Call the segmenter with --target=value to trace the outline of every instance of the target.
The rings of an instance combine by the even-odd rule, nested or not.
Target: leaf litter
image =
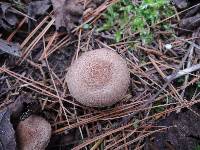
[[[34,18],[38,15],[45,15],[43,14],[47,13],[48,9],[50,8],[51,4],[50,0],[45,0],[41,1],[34,1],[29,3],[28,6],[28,15]]]
[[[22,56],[21,55],[20,49],[20,45],[17,43],[10,43],[4,40],[0,39],[0,54],[5,53],[18,57]]]
[[[0,27],[5,28],[3,29],[9,30],[13,29],[17,24],[18,23],[18,19],[16,15],[16,13],[15,15],[12,11],[11,13],[11,7],[12,5],[10,3],[0,2]]]
[[[81,3],[76,0],[51,0],[53,5],[56,20],[55,22],[56,28],[58,31],[61,27],[65,27],[68,31],[71,31],[75,26],[81,22],[81,19],[83,15],[83,6]]]
[[[45,117],[51,123],[53,131],[53,137],[47,149],[82,149],[80,148],[94,149],[98,147],[105,149],[125,149],[143,148],[147,150],[152,148],[157,149],[154,145],[154,139],[159,139],[166,144],[167,140],[170,148],[177,147],[182,141],[180,141],[182,134],[189,136],[184,143],[187,143],[192,149],[198,140],[199,129],[197,126],[199,121],[194,115],[199,113],[193,105],[197,106],[199,102],[199,70],[194,70],[190,71],[179,78],[166,80],[171,74],[173,78],[182,71],[191,69],[199,63],[199,58],[196,56],[198,52],[198,32],[194,23],[198,21],[196,17],[198,10],[195,6],[190,4],[179,6],[188,8],[182,12],[177,9],[177,13],[161,22],[169,22],[172,24],[176,34],[182,37],[170,36],[173,32],[160,29],[160,22],[149,28],[154,31],[155,38],[151,45],[143,45],[138,39],[138,32],[130,37],[125,34],[131,32],[128,27],[126,32],[122,34],[122,39],[117,43],[113,43],[113,31],[117,27],[113,25],[113,30],[105,32],[102,35],[95,31],[96,24],[102,24],[103,20],[103,13],[111,5],[118,2],[114,0],[98,1],[83,0],[77,1],[52,0],[53,13],[48,1],[32,1],[29,8],[31,13],[35,8],[39,13],[34,14],[35,21],[33,25],[33,31],[28,33],[26,20],[15,35],[10,39],[11,43],[6,43],[6,49],[12,50],[12,43],[21,43],[20,50],[24,54],[28,50],[26,57],[22,56],[25,60],[20,63],[20,57],[14,64],[10,64],[11,59],[5,53],[1,54],[4,66],[0,67],[0,72],[4,94],[1,95],[1,106],[12,108],[9,104],[15,102],[12,106],[21,109],[13,109],[13,114],[26,114],[15,118],[23,118],[29,116],[29,113],[35,113]],[[126,59],[131,73],[131,83],[129,91],[123,100],[112,107],[105,109],[100,109],[88,108],[77,103],[70,95],[66,86],[65,76],[68,68],[75,58],[77,58],[84,51],[105,47],[116,51]],[[28,98],[39,102],[39,111],[34,112],[31,108],[36,106],[32,104],[22,107]],[[173,125],[187,129],[185,134],[182,129],[171,131],[170,130]],[[192,21],[191,27],[180,25],[188,23],[188,20]],[[68,32],[58,32],[62,27],[66,28]],[[6,39],[7,35],[2,32],[2,40]],[[168,120],[159,124],[160,119]],[[189,142],[193,137],[197,138],[193,142]],[[194,7],[193,12],[190,11],[189,7]],[[168,116],[177,111],[177,115]],[[172,137],[168,138],[166,130]],[[160,134],[166,135],[165,138],[160,137]],[[193,125],[189,127],[187,120]],[[190,30],[187,32],[180,32],[183,30]],[[189,132],[194,128],[196,132]],[[165,45],[170,45],[167,50]],[[15,125],[19,120],[15,119]],[[84,23],[86,29],[82,28]],[[8,30],[7,34],[12,34]],[[21,97],[25,93],[26,97]],[[192,124],[195,120],[197,124]],[[70,33],[72,30],[77,32]],[[180,23],[184,21],[184,18],[186,23]],[[193,20],[189,17],[194,17]]]
[[[10,121],[11,111],[10,113],[9,109],[4,109],[0,111],[0,149],[3,150],[14,150],[16,149],[15,132],[13,128],[13,126],[11,122]]]

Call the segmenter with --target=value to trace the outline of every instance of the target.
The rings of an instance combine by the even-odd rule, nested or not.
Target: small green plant
[[[153,107],[150,112],[152,114],[154,114],[159,113],[164,111],[165,110],[165,106],[163,105],[166,103],[159,101],[155,102],[153,104],[154,109]]]
[[[200,81],[199,81],[196,83],[198,89],[199,87],[200,89]]]
[[[116,43],[120,41],[122,37],[122,34],[128,29],[126,28],[130,28],[132,33],[134,33],[139,32],[140,38],[143,42],[144,43],[148,43],[152,41],[153,37],[153,35],[151,31],[151,26],[157,23],[162,19],[172,15],[173,11],[169,0],[144,0],[140,3],[139,4],[135,4],[130,0],[121,0],[121,1],[113,5],[107,9],[107,12],[103,14],[104,20],[105,21],[102,27],[98,28],[98,32],[103,31],[114,30]],[[167,25],[165,24],[161,26],[167,27]]]
[[[197,145],[194,150],[200,150],[200,145]]]
[[[21,0],[8,0],[8,2],[9,2],[18,9],[22,11],[25,11],[26,10],[26,6],[24,4]]]

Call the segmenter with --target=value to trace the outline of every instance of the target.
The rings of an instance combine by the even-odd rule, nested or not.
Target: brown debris
[[[15,150],[16,148],[15,132],[13,128],[13,124],[12,126],[10,119],[11,111],[10,113],[9,109],[2,109],[4,110],[0,110],[0,149],[3,150]]]
[[[193,30],[198,27],[200,26],[200,14],[197,14],[197,15],[183,19],[181,21],[179,25],[180,27],[181,28],[189,30]]]
[[[154,36],[153,43],[146,45],[142,44],[138,37],[138,33],[132,33],[129,26],[126,26],[122,36],[123,40],[118,43],[113,43],[114,34],[118,27],[114,25],[112,30],[101,33],[97,33],[96,29],[104,23],[103,14],[110,6],[119,0],[81,0],[77,1],[67,0],[52,0],[54,7],[54,11],[38,5],[42,13],[35,16],[33,26],[29,29],[26,21],[28,17],[26,12],[22,11],[24,13],[23,18],[18,18],[22,26],[18,26],[15,31],[11,33],[7,31],[0,33],[1,38],[8,41],[21,43],[21,47],[23,54],[23,61],[19,60],[20,63],[14,63],[9,54],[1,54],[0,81],[0,97],[1,107],[7,107],[10,103],[14,102],[11,108],[15,116],[19,114],[21,119],[26,119],[23,122],[30,119],[26,115],[36,114],[44,116],[51,120],[53,136],[47,149],[61,150],[62,149],[82,149],[86,148],[95,149],[101,148],[106,150],[113,149],[143,149],[147,143],[146,139],[155,132],[162,132],[170,126],[169,124],[163,124],[168,127],[161,126],[155,127],[154,123],[159,119],[167,117],[171,113],[187,108],[191,110],[191,106],[200,102],[199,89],[199,70],[190,71],[180,79],[167,81],[165,77],[172,75],[175,77],[179,73],[195,66],[199,63],[199,59],[194,56],[193,49],[196,54],[199,43],[199,35],[191,35],[192,32],[196,32],[196,28],[192,25],[198,20],[186,20],[197,15],[199,10],[198,6],[194,7],[190,4],[182,11],[177,10],[173,15],[159,22],[150,28]],[[66,75],[70,65],[82,52],[89,51],[100,48],[107,48],[110,50],[116,50],[127,62],[131,80],[128,92],[124,95],[123,100],[112,106],[104,108],[94,108],[81,105],[71,96],[67,88],[67,82]],[[103,62],[96,61],[96,63],[91,63],[90,67],[92,68],[88,78],[85,78],[84,83],[88,88],[85,93],[90,89],[99,86],[99,90],[113,77],[110,74],[112,69],[111,64],[107,64]],[[169,23],[172,27],[179,28],[178,22],[185,21],[183,28],[188,28],[192,24],[190,31],[178,37],[172,30],[167,31],[161,26]],[[72,31],[79,32],[79,36],[76,38],[68,37],[72,35],[65,32],[57,32],[53,26],[56,18],[56,29],[58,30],[62,27],[67,28],[68,31],[75,27]],[[29,97],[38,103],[40,107],[27,103]],[[168,140],[174,141],[173,146],[180,145],[180,142],[175,142],[178,138],[174,136]],[[184,113],[183,118],[188,121],[193,129],[197,128],[196,124],[192,124],[193,121],[184,118]],[[20,120],[11,118],[15,127]],[[43,110],[36,113],[31,108],[40,108]],[[84,15],[80,26],[79,26],[84,6]],[[189,145],[195,145],[187,140],[183,142]],[[139,5],[140,0],[135,0],[131,2]],[[151,137],[149,139],[151,143],[157,137]],[[192,133],[195,137],[199,138],[199,131],[196,135]],[[4,119],[3,126],[6,127],[7,123]],[[194,112],[189,117],[193,118]],[[177,125],[187,127],[183,124]],[[176,118],[172,118],[172,121],[176,120]],[[153,145],[150,147],[157,149]],[[19,97],[26,94],[23,98]]]
[[[178,9],[183,9],[188,7],[189,3],[187,0],[173,0],[174,4],[175,2],[176,7],[180,8]]]
[[[62,27],[66,27],[67,31],[71,31],[76,25],[80,23],[82,15],[83,15],[83,5],[78,2],[79,1],[69,0],[51,0],[52,2],[55,13],[56,23],[56,29],[59,30],[61,26]]]

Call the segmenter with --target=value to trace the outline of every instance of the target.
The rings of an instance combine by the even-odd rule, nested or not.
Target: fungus
[[[86,52],[79,57],[71,66],[68,71],[67,76],[67,82],[68,88],[71,94],[76,100],[84,105],[92,107],[101,107],[110,106],[119,101],[126,94],[130,80],[130,74],[126,63],[121,56],[114,52],[107,49],[104,48],[95,50]]]
[[[43,118],[35,115],[31,115],[31,116],[20,122],[17,127],[17,135],[19,143],[19,146],[20,150],[45,150],[45,149],[48,144],[50,140],[51,134],[51,125]]]

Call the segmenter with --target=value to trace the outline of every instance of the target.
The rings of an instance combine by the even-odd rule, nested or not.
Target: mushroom
[[[45,149],[48,144],[50,140],[51,134],[51,126],[49,122],[48,122],[43,118],[35,115],[31,115],[31,116],[20,122],[17,127],[17,134],[19,145],[19,149],[22,150],[45,150]]]
[[[126,93],[129,85],[130,79],[130,74],[126,62],[120,55],[115,52],[105,48],[101,48],[103,49],[99,49],[83,53],[69,68],[66,79],[67,81],[68,88],[71,94],[76,100],[84,105],[92,107],[101,107],[110,106],[119,101]]]

